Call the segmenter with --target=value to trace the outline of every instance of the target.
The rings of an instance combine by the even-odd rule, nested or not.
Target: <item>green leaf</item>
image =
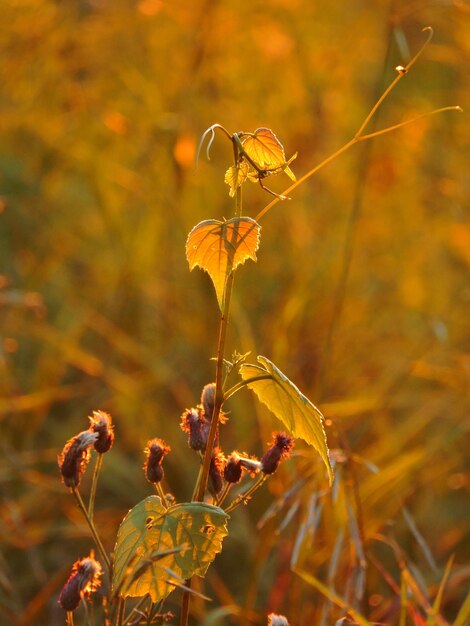
[[[118,531],[115,553],[113,581],[113,590],[123,597],[150,595],[154,603],[167,597],[174,588],[171,579],[177,584],[195,575],[204,576],[210,564],[221,550],[222,540],[227,534],[226,522],[229,516],[218,507],[203,503],[194,502],[174,505],[166,509],[158,496],[150,496],[132,508],[122,522]],[[158,559],[158,554],[167,551],[171,552]]]
[[[301,438],[314,447],[319,453],[326,466],[330,482],[332,482],[333,474],[329,458],[325,431],[323,425],[323,416],[319,409],[303,395],[297,387],[270,361],[265,357],[258,355],[257,359],[261,365],[243,364],[240,368],[240,373],[243,380],[247,380],[262,375],[270,374],[271,378],[250,382],[247,386],[255,392],[259,399],[263,403],[281,420],[292,435]]]
[[[258,248],[261,227],[256,221],[249,217],[231,218],[224,222],[213,219],[203,221],[194,227],[189,234],[186,245],[186,256],[191,270],[198,266],[209,273],[215,288],[219,305],[223,309],[226,280],[231,273],[248,258],[256,261],[256,252]]]

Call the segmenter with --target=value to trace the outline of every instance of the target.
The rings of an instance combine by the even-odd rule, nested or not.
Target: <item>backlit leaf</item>
[[[230,188],[229,195],[234,198],[236,190],[246,179],[249,173],[249,166],[246,160],[242,159],[238,166],[232,166],[228,168],[225,174],[225,182]]]
[[[204,576],[209,566],[221,549],[222,540],[227,534],[226,522],[229,516],[220,508],[208,504],[195,502],[173,505],[166,510],[158,496],[150,496],[132,508],[122,522],[118,531],[116,547],[113,580],[113,590],[123,597],[138,597],[149,594],[154,603],[166,598],[176,586],[170,583],[173,575],[173,582],[178,584],[194,575]],[[157,553],[179,549],[157,560],[151,558]]]
[[[284,149],[282,145],[276,136],[270,129],[264,128],[258,128],[253,134],[246,137],[242,140],[243,149],[248,156],[260,169],[269,173],[277,173],[284,170],[292,180],[295,180],[295,176],[288,166],[296,156],[295,154],[288,162],[286,159]]]
[[[198,266],[209,273],[215,288],[219,305],[222,310],[223,305],[226,281],[231,272],[235,270],[237,266],[245,262],[249,258],[256,261],[256,252],[259,245],[260,227],[255,220],[247,217],[231,218],[229,221],[206,220],[195,226],[189,234],[186,245],[186,256],[191,270]]]
[[[327,468],[330,483],[332,482],[333,474],[328,454],[328,450],[323,423],[323,416],[319,409],[303,395],[297,387],[271,362],[266,357],[258,356],[258,361],[262,365],[242,364],[240,368],[241,377],[245,380],[262,375],[270,374],[272,378],[249,382],[248,387],[253,390],[261,402],[265,404],[284,424],[291,434],[304,440],[318,451]]]

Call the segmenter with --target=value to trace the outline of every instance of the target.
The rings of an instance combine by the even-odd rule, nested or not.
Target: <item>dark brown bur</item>
[[[145,450],[147,457],[144,467],[145,476],[150,483],[160,483],[164,476],[162,464],[163,459],[171,450],[170,446],[161,439],[155,438],[148,441]]]
[[[99,434],[87,430],[80,433],[68,440],[58,458],[58,463],[62,478],[65,485],[70,488],[74,488],[78,487],[90,456],[90,447],[95,444],[98,438]]]
[[[98,434],[98,437],[94,444],[94,448],[98,453],[103,454],[110,450],[114,442],[114,429],[111,416],[103,411],[99,410],[97,411],[93,411],[93,415],[89,417],[90,421],[90,430],[93,432]]]
[[[91,556],[75,562],[69,578],[65,584],[60,594],[58,602],[63,609],[67,611],[74,611],[78,606],[82,598],[89,598],[98,588],[101,584],[102,569],[100,563]]]
[[[276,471],[281,461],[287,459],[294,444],[294,439],[287,434],[282,432],[280,433],[274,433],[272,443],[261,459],[261,470],[264,474],[271,475]]]

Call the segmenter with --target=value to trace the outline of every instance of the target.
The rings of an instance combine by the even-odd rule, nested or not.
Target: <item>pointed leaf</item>
[[[189,234],[186,245],[186,256],[191,270],[198,266],[209,273],[215,288],[219,305],[223,309],[224,296],[226,280],[233,270],[249,258],[256,261],[256,252],[258,248],[261,227],[252,219],[247,217],[231,218],[229,221],[206,220],[195,226]]]
[[[150,496],[131,509],[121,524],[117,536],[113,581],[113,589],[124,597],[132,597],[150,595],[154,603],[167,597],[177,584],[195,575],[204,576],[209,566],[221,548],[222,540],[227,534],[226,522],[229,516],[220,508],[208,504],[194,502],[174,505],[166,509],[158,496]],[[181,550],[165,555],[159,561],[154,558],[156,553],[174,550],[181,546]],[[171,584],[172,572],[175,585]]]
[[[249,382],[248,387],[253,390],[259,399],[263,403],[281,420],[292,435],[304,439],[308,444],[313,445],[319,453],[327,468],[330,483],[332,482],[333,474],[328,454],[328,450],[323,423],[323,415],[315,405],[308,400],[292,382],[271,362],[266,357],[258,356],[257,358],[261,366],[249,364],[242,364],[240,368],[241,377],[245,380],[268,373],[272,378]]]
[[[284,148],[276,136],[270,129],[264,128],[258,128],[253,134],[246,137],[242,140],[243,149],[248,156],[260,169],[269,173],[276,173],[285,170],[288,175],[295,180],[295,176],[288,166],[292,161],[296,155],[286,162]]]

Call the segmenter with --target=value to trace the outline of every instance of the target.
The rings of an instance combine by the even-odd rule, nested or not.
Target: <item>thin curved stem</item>
[[[400,68],[397,75],[390,85],[385,90],[374,105],[356,133],[354,137],[360,137],[368,124],[378,109],[387,97],[388,95],[419,58],[433,37],[433,29],[430,27],[424,27],[423,32],[428,30],[428,37],[422,46],[404,68]]]
[[[268,475],[261,474],[255,483],[248,489],[235,498],[231,503],[225,510],[226,513],[229,513],[242,503],[247,501],[258,488],[262,486],[262,485],[266,480]]]
[[[245,386],[246,386],[254,382],[263,380],[272,379],[273,377],[270,373],[265,375],[261,375],[252,377],[248,379],[242,381],[236,384],[224,393],[224,400],[227,400]]]
[[[423,118],[447,111],[457,111],[462,112],[462,108],[457,105],[452,106],[448,106],[426,112],[420,115],[405,121],[386,128],[381,130],[375,131],[371,133],[357,137],[358,141],[364,141],[382,135],[413,123]]]
[[[87,509],[79,492],[77,488],[72,488],[72,493],[73,493],[77,503],[83,514],[84,515],[97,547],[99,552],[109,571],[111,571],[111,563],[109,558],[99,537],[92,519],[90,517]]]
[[[131,610],[128,616],[124,619],[123,624],[123,626],[128,626],[126,625],[130,624],[131,620],[142,606],[145,602],[149,600],[149,595],[144,595]]]
[[[161,482],[157,482],[159,483],[154,483],[155,489],[161,500],[162,504],[165,508],[168,508],[167,503],[166,497],[164,491],[162,487]]]
[[[283,191],[281,195],[270,202],[259,212],[255,219],[258,221],[274,206],[284,197],[329,163],[360,141],[364,141],[380,135],[385,134],[414,122],[424,117],[445,111],[455,110],[462,111],[461,107],[457,106],[453,106],[445,107],[431,111],[412,119],[369,134],[363,134],[366,127],[380,106],[402,78],[416,62],[421,55],[433,36],[433,32],[431,27],[427,27],[422,30],[428,32],[428,37],[422,46],[406,66],[397,68],[398,74],[378,99],[368,114],[356,133],[353,138],[332,154],[326,158]]]
[[[93,520],[94,514],[94,507],[96,495],[98,480],[103,460],[103,454],[99,453],[97,457],[93,473],[92,483],[90,493],[88,509],[88,514],[91,520]]]
[[[228,482],[224,487],[220,495],[216,501],[216,506],[220,507],[227,496],[231,488],[233,483]]]

